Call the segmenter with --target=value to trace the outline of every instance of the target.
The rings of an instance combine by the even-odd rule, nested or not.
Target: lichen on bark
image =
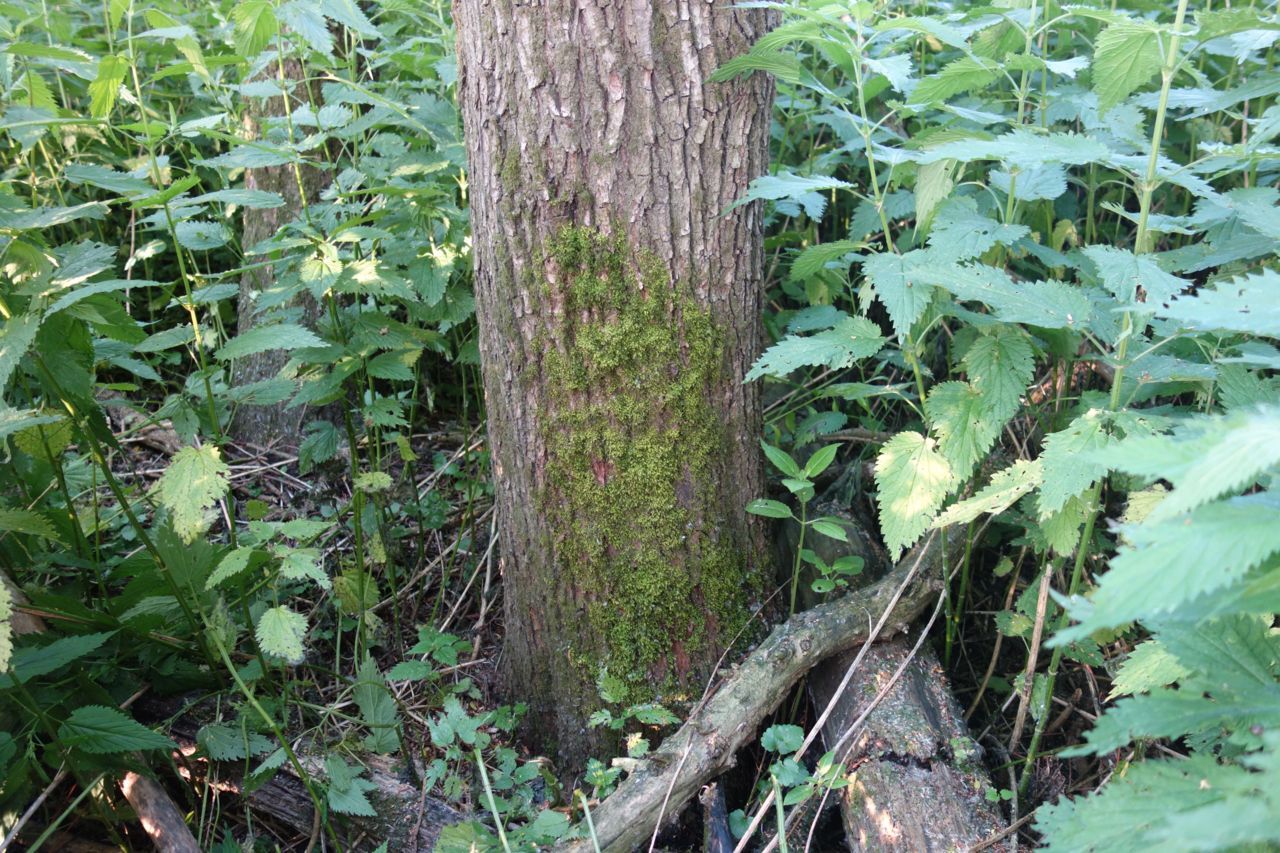
[[[541,422],[547,454],[539,501],[556,539],[548,545],[569,577],[585,622],[582,640],[568,652],[594,678],[603,667],[628,687],[625,701],[679,701],[688,695],[687,677],[709,647],[723,648],[740,628],[750,590],[743,585],[743,547],[718,515],[716,467],[728,449],[724,426],[709,395],[722,386],[725,361],[723,333],[682,282],[675,282],[657,257],[631,247],[624,236],[581,227],[565,227],[545,245],[543,295],[560,313],[544,350],[543,371],[547,389]]]

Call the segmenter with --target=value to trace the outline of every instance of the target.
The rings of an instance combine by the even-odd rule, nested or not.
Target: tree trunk
[[[296,171],[292,164],[246,169],[245,189],[276,193],[284,199],[283,206],[272,208],[247,208],[243,215],[241,245],[246,252],[257,244],[274,236],[283,226],[301,215],[305,206],[316,202],[329,181],[329,172],[310,166],[303,166]],[[302,406],[287,408],[288,400],[265,405],[242,405],[236,410],[230,430],[236,438],[260,445],[280,443],[295,448],[301,441],[301,429],[308,410]],[[237,332],[243,334],[263,320],[256,301],[275,284],[274,270],[269,264],[246,269],[241,278],[237,307]],[[234,364],[233,383],[240,386],[276,377],[290,358],[284,350],[269,350],[238,359]],[[309,293],[303,293],[284,305],[271,308],[268,312],[289,311],[298,314],[303,325],[314,327],[321,318],[321,306]],[[263,121],[285,115],[283,98],[271,98],[259,109],[250,111],[245,119],[250,138],[261,137]],[[293,108],[305,103],[305,92],[300,89],[302,69],[297,60],[285,60],[282,84],[294,86]],[[264,74],[271,79],[277,79],[276,65],[272,63]],[[247,257],[249,265],[266,259]]]
[[[720,654],[738,637],[764,580],[765,553],[760,528],[748,521],[743,506],[763,493],[757,443],[760,415],[755,387],[741,381],[757,352],[762,258],[760,210],[754,203],[721,215],[766,168],[772,84],[763,74],[720,85],[705,82],[719,64],[745,51],[769,27],[770,14],[703,0],[620,2],[456,0],[462,113],[467,134],[478,316],[503,553],[507,684],[515,698],[530,702],[529,733],[570,771],[603,741],[585,722],[605,691],[613,703],[697,699]]]

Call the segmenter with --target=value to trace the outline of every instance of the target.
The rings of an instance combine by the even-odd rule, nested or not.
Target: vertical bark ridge
[[[725,212],[766,169],[772,83],[761,75],[718,85],[705,82],[718,65],[747,49],[770,25],[769,13],[700,0],[544,0],[454,0],[459,37],[460,97],[468,144],[478,312],[503,553],[508,683],[518,698],[530,701],[533,732],[573,767],[596,745],[583,721],[599,703],[595,681],[602,667],[625,659],[627,672],[610,671],[629,688],[646,679],[668,702],[695,695],[735,628],[720,610],[730,605],[741,617],[762,567],[761,535],[742,509],[763,488],[758,461],[759,406],[755,389],[741,381],[757,353],[762,261],[760,209],[754,203]],[[619,655],[614,622],[652,617],[671,633],[661,654]],[[689,535],[673,538],[664,523],[619,522],[618,513],[668,504]],[[660,541],[661,559],[680,570],[661,574],[662,590],[643,591],[628,563],[646,563]],[[709,565],[727,548],[737,560],[737,589],[730,602]],[[609,329],[643,327],[642,318],[667,331],[643,339],[656,351],[641,354]],[[655,494],[641,497],[617,492],[652,460]],[[714,427],[714,448],[700,446],[713,432],[672,421],[703,414]],[[702,625],[683,624],[691,604],[703,613]],[[637,395],[654,401],[646,412]]]

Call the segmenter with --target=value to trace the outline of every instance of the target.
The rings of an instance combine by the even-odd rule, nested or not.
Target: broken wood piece
[[[902,632],[939,593],[944,557],[941,538],[936,532],[914,547],[891,572],[874,584],[794,616],[773,630],[691,714],[687,722],[619,785],[618,789],[592,812],[599,847],[606,851],[627,851],[649,841],[659,823],[671,817],[706,784],[735,763],[737,751],[757,736],[757,727],[802,676],[823,659],[866,642],[883,615],[882,638]],[[557,849],[582,853],[593,850],[589,840],[560,845]],[[948,552],[962,544],[961,537],[949,537]]]
[[[871,648],[821,731],[824,747],[833,750],[842,739],[847,740],[835,758],[845,764],[849,786],[832,794],[841,798],[841,811],[848,841],[853,850],[892,853],[927,853],[968,849],[1006,828],[998,807],[985,797],[992,784],[981,759],[981,749],[971,738],[936,655],[926,643],[850,739],[845,736],[912,653],[912,644],[900,637]],[[825,707],[835,695],[854,654],[847,652],[825,661],[812,671],[807,687],[816,706]]]
[[[153,779],[131,771],[125,775],[120,784],[121,789],[159,853],[200,853],[200,849],[188,827],[183,815],[163,787]]]

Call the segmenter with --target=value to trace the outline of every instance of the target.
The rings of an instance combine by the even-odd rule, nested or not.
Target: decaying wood
[[[361,758],[366,778],[377,787],[366,793],[377,814],[370,818],[335,816],[335,826],[344,850],[371,850],[383,841],[388,841],[388,850],[431,852],[442,828],[467,819],[467,815],[424,793],[419,782],[413,779],[400,761],[388,756],[368,755]],[[312,835],[315,824],[315,809],[305,784],[286,763],[269,781],[250,791],[245,799],[249,808],[305,835]],[[209,707],[199,705],[185,710],[168,728],[169,735],[187,752],[195,747],[197,732],[209,715]],[[243,796],[243,766],[241,762],[217,762],[216,786],[220,791]],[[294,745],[303,769],[317,781],[325,778],[323,748]],[[175,717],[172,700],[148,702],[143,709],[143,715],[160,718]]]
[[[0,570],[0,581],[10,593],[13,612],[9,622],[12,633],[16,636],[34,633],[42,633],[45,629],[45,624],[39,616],[27,612],[22,608],[29,602],[24,593],[4,572]]]
[[[991,783],[981,760],[980,748],[971,738],[935,653],[925,644],[836,757],[845,763],[851,784],[840,792],[843,821],[851,849],[908,853],[965,849],[1002,830],[1005,824],[997,808],[984,797]],[[871,647],[846,690],[840,696],[820,735],[827,750],[835,748],[911,654],[911,644],[901,637]],[[825,708],[835,695],[854,654],[845,652],[819,664],[809,676],[808,687],[815,705]]]
[[[733,765],[737,751],[756,737],[758,725],[785,697],[790,688],[820,661],[864,643],[887,610],[880,638],[902,632],[939,593],[944,553],[939,536],[933,534],[910,551],[896,567],[876,583],[837,600],[800,613],[776,628],[694,712],[687,722],[671,736],[592,813],[597,838],[603,851],[627,851],[649,840],[658,822],[671,816],[705,784]],[[581,853],[592,849],[590,841],[564,845],[560,849]]]
[[[200,848],[186,824],[183,815],[165,790],[154,779],[129,771],[121,781],[121,789],[159,853],[200,853]]]

